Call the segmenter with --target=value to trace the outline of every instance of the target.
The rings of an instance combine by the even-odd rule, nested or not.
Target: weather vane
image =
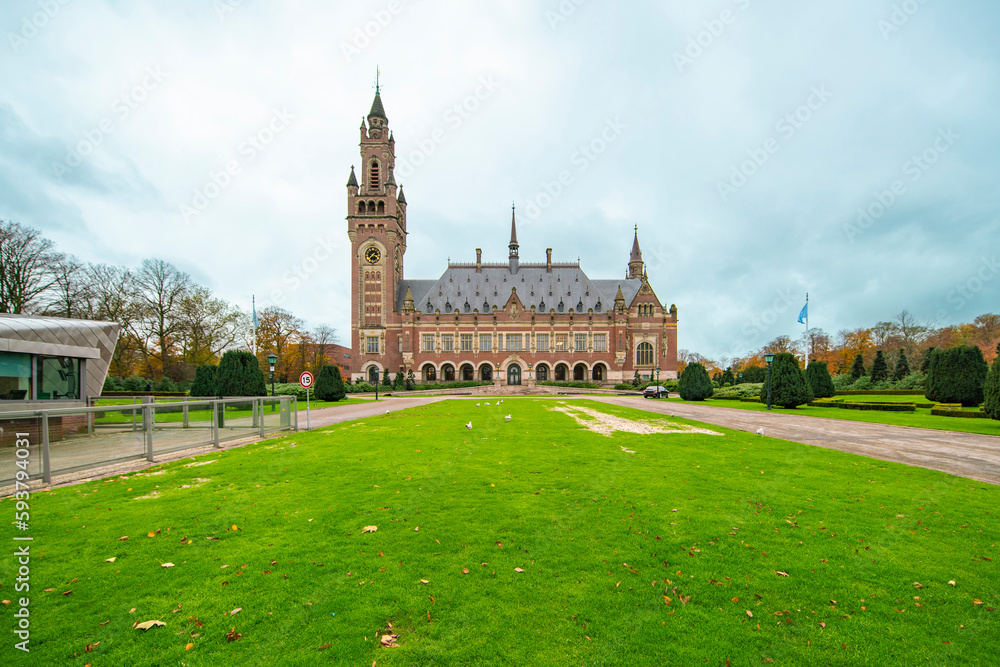
[[[380,71],[378,66],[377,65],[376,74],[376,82],[375,86],[377,96],[380,92],[380,84],[379,80],[380,76]]]

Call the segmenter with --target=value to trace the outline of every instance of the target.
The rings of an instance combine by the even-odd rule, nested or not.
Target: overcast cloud
[[[241,307],[278,303],[314,325],[329,323],[349,341],[348,239],[345,230],[347,176],[358,159],[358,127],[371,106],[376,65],[382,70],[382,99],[397,142],[397,177],[408,199],[407,278],[437,278],[448,260],[471,261],[478,246],[488,262],[505,259],[511,201],[517,202],[522,260],[541,261],[550,246],[557,261],[580,260],[592,279],[623,277],[636,224],[651,281],[661,301],[679,306],[679,346],[711,356],[736,356],[781,334],[802,335],[796,316],[809,291],[812,325],[830,331],[872,324],[904,309],[942,326],[998,309],[1000,290],[997,153],[1000,7],[994,2],[922,0],[785,3],[744,0],[615,3],[590,0],[271,2],[260,0],[178,0],[168,3],[71,0],[0,4],[0,217],[36,227],[83,260],[134,265],[152,255],[172,262]]]

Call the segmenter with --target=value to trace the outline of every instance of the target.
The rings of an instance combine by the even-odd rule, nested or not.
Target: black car
[[[650,386],[645,389],[643,394],[644,398],[658,398],[662,397],[664,398],[668,397],[669,393],[665,387],[661,386]]]

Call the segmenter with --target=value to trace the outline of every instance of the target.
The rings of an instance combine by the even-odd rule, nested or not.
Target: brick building
[[[589,381],[608,385],[631,380],[636,372],[649,378],[658,367],[660,379],[677,377],[677,307],[666,308],[651,288],[635,233],[624,279],[590,279],[578,263],[553,263],[550,248],[543,263],[521,263],[513,212],[507,264],[482,263],[482,249],[476,249],[475,263],[451,263],[439,278],[428,280],[409,279],[404,272],[407,230],[407,201],[394,179],[395,142],[377,89],[370,113],[360,127],[361,183],[352,167],[348,183],[348,231],[352,255],[351,377],[371,381],[378,374],[412,370],[419,381],[487,380],[499,385],[532,385],[536,381]]]

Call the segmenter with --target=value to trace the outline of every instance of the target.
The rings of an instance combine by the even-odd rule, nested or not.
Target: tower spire
[[[514,203],[512,201],[512,210],[511,233],[509,245],[509,265],[511,273],[516,274],[518,270],[519,260],[519,246],[516,235],[516,211]]]
[[[637,224],[634,229],[634,237],[633,244],[628,265],[628,277],[631,279],[642,279],[644,274],[644,263],[642,257],[637,235]]]

